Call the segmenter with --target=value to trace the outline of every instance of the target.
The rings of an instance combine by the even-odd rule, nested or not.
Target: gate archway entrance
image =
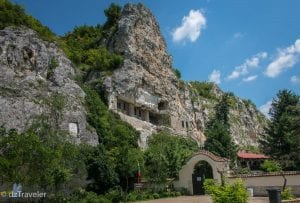
[[[202,150],[194,154],[187,162],[182,168],[179,172],[179,180],[174,182],[174,188],[183,188],[187,189],[190,193],[194,195],[198,194],[204,194],[203,184],[205,179],[210,178],[215,179],[220,182],[221,181],[221,177],[219,173],[220,171],[224,172],[225,171],[229,171],[229,160],[225,158],[217,156],[210,152]]]
[[[203,161],[199,161],[194,167],[194,171],[192,175],[193,193],[195,195],[205,195],[204,184],[205,179],[213,179],[213,173],[212,168],[208,162],[201,160]]]

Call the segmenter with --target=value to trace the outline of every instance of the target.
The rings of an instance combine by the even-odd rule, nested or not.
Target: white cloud
[[[235,34],[234,32],[233,38],[236,39],[243,38],[245,35],[245,33],[237,32]]]
[[[261,52],[253,56],[249,59],[246,59],[244,63],[239,66],[235,67],[234,71],[226,78],[229,80],[236,79],[240,77],[241,76],[246,75],[248,74],[250,69],[258,67],[262,59],[265,59],[267,57],[267,53],[265,52]]]
[[[290,80],[293,84],[297,85],[300,84],[300,77],[295,75],[293,76],[292,76]]]
[[[299,61],[300,51],[300,39],[297,39],[294,44],[288,47],[283,49],[279,49],[277,57],[269,64],[266,70],[265,74],[269,77],[274,78],[280,74],[282,72],[292,67]]]
[[[272,104],[272,101],[268,101],[267,103],[259,107],[259,109],[265,116],[269,118],[270,117],[269,112],[270,109]]]
[[[174,43],[175,42],[179,42],[182,41],[186,39],[190,40],[191,42],[195,42],[201,34],[201,30],[205,28],[206,24],[206,19],[202,12],[199,10],[190,10],[189,15],[183,17],[181,26],[177,27],[172,34]]]
[[[217,83],[215,84],[220,84],[221,82],[221,72],[217,70],[213,70],[213,71],[209,76],[209,81],[212,82]]]
[[[243,79],[244,82],[248,82],[253,81],[257,79],[257,75],[252,75],[254,76],[251,76],[244,78]]]

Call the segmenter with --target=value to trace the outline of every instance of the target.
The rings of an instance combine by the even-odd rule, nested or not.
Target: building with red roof
[[[246,167],[250,169],[251,170],[260,170],[260,166],[264,161],[265,160],[270,158],[270,157],[263,154],[254,153],[243,151],[239,151],[237,155],[238,159],[238,161],[241,167],[246,168]]]

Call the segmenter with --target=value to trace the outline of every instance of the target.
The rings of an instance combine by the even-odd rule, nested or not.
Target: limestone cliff
[[[107,77],[107,73],[95,72],[89,72],[87,82],[92,84],[93,80],[103,81],[103,89],[106,94],[109,108],[120,115],[122,119],[126,121],[142,133],[138,144],[142,147],[146,147],[147,140],[150,135],[161,130],[167,130],[173,134],[194,138],[199,144],[203,144],[206,138],[203,133],[206,123],[214,113],[214,108],[223,93],[216,85],[210,84],[208,89],[199,83],[192,82],[186,83],[176,77],[172,68],[172,57],[168,54],[165,42],[160,32],[159,26],[151,12],[141,4],[133,5],[128,3],[123,9],[116,31],[102,42],[110,51],[121,54],[124,59],[122,67],[115,70]],[[83,104],[85,95],[83,91],[73,79],[74,73],[73,65],[55,43],[46,42],[40,39],[34,31],[22,27],[20,28],[7,28],[0,31],[0,124],[9,129],[14,128],[20,131],[26,130],[36,118],[42,115],[50,115],[56,122],[56,127],[69,133],[75,143],[88,143],[94,145],[98,143],[96,134],[94,129],[88,126],[86,119],[86,112]],[[248,101],[243,100],[232,95],[232,103],[230,107],[230,118],[231,130],[234,140],[241,145],[257,145],[257,138],[263,130],[265,119],[261,113]]]
[[[9,27],[0,31],[0,125],[4,125],[8,129],[13,128],[21,132],[27,129],[35,119],[39,119],[40,115],[50,115],[51,118],[55,117],[56,126],[70,134],[74,143],[80,143],[82,142],[94,145],[98,143],[97,135],[93,129],[87,130],[86,113],[83,104],[85,95],[83,91],[75,82],[72,78],[74,75],[74,71],[70,61],[65,56],[54,43],[45,42],[39,38],[37,34],[33,31],[24,27],[16,28]]]
[[[214,100],[203,98],[193,92],[192,85],[184,82],[177,79],[172,69],[172,59],[168,52],[158,24],[150,11],[141,4],[133,5],[128,3],[123,9],[121,18],[118,23],[118,28],[116,32],[108,42],[108,47],[113,51],[122,54],[124,58],[124,65],[119,69],[115,70],[111,76],[107,77],[104,82],[105,89],[108,96],[109,108],[119,113],[124,120],[128,122],[141,132],[140,146],[145,147],[147,138],[154,132],[161,130],[168,130],[172,133],[191,137],[201,143],[205,142],[205,137],[203,131],[205,124],[213,112],[213,108],[223,91],[216,89],[218,97]],[[252,105],[246,107],[244,103],[241,99],[234,97],[237,102],[232,107],[230,111],[230,117],[232,122],[231,129],[233,135],[236,142],[243,145],[251,144],[256,146],[256,139],[258,135],[262,130],[262,123],[257,121],[260,114]]]

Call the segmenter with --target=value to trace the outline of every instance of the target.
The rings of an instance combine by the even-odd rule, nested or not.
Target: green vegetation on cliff
[[[105,47],[105,41],[107,38],[107,31],[101,25],[93,26],[85,26],[79,26],[61,38],[62,45],[65,52],[72,61],[74,63],[78,65],[83,70],[111,71],[119,67],[122,63],[122,56],[109,52]]]
[[[233,163],[236,159],[237,147],[235,143],[233,141],[232,137],[230,133],[230,127],[228,113],[229,115],[230,95],[225,93],[222,97],[221,101],[215,106],[215,115],[209,121],[205,130],[205,134],[207,137],[204,148],[222,157],[224,157],[229,158]]]
[[[213,91],[214,89],[214,83],[210,82],[203,82],[195,81],[191,81],[190,83],[192,87],[192,91],[193,89],[195,93],[204,98],[209,99],[215,100],[217,99],[216,96]]]
[[[56,40],[56,36],[55,35],[48,27],[44,26],[36,19],[29,15],[25,13],[24,9],[20,5],[14,4],[7,0],[0,0],[0,29],[4,29],[5,27],[12,26],[25,26],[34,30],[39,34],[41,38],[47,41],[52,41]]]

